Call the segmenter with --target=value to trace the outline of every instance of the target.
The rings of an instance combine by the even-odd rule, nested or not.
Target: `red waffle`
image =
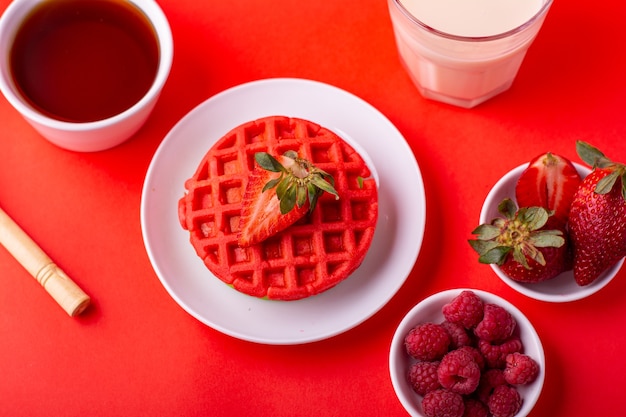
[[[190,232],[190,240],[198,255],[213,274],[239,291],[253,296],[279,300],[295,300],[317,294],[334,286],[346,278],[361,264],[373,239],[378,213],[378,198],[376,185],[366,164],[353,148],[332,132],[310,121],[280,116],[272,116],[249,122],[237,127],[218,140],[203,158],[193,177],[185,182],[186,193],[179,201],[179,215],[182,227]],[[339,199],[327,193],[320,196],[316,209],[293,225],[264,241],[246,248],[239,247],[237,240],[242,198],[250,171],[254,168],[256,152],[267,152],[273,155],[280,155],[289,150],[295,150],[302,157],[333,176]],[[358,183],[358,177],[364,178],[362,188]]]

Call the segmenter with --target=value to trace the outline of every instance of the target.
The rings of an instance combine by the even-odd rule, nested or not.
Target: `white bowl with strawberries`
[[[391,343],[389,361],[391,381],[397,396],[406,411],[413,417],[430,417],[442,415],[453,417],[461,417],[465,415],[497,415],[526,416],[533,408],[541,393],[545,376],[545,357],[541,341],[533,326],[524,314],[509,302],[494,294],[476,289],[461,288],[439,292],[425,299],[412,308],[402,320],[395,332]]]
[[[611,161],[597,149],[584,142],[576,142],[577,151],[582,160],[594,168],[589,168],[550,152],[538,156],[528,163],[518,166],[501,178],[487,195],[480,214],[479,226],[472,232],[476,237],[469,242],[480,256],[479,261],[490,265],[497,275],[509,286],[528,297],[549,302],[568,302],[588,297],[605,287],[616,275],[622,266],[626,255],[626,166]]]

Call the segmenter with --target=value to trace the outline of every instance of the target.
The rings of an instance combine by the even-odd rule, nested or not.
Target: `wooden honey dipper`
[[[90,303],[90,297],[60,269],[36,243],[0,208],[0,244],[5,247],[8,251],[41,285],[64,310],[71,316],[76,316],[83,312]]]

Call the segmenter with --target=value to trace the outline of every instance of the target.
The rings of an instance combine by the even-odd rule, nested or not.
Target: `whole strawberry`
[[[582,160],[593,167],[593,171],[584,179],[576,193],[570,210],[569,221],[570,236],[573,248],[573,267],[574,277],[577,283],[582,286],[592,283],[605,271],[626,255],[626,165],[610,161],[601,151],[584,142],[578,141],[576,145],[578,153]]]
[[[555,277],[568,268],[569,262],[568,248],[565,243],[563,227],[559,229],[549,229],[545,227],[551,215],[542,207],[523,207],[518,210],[516,204],[508,198],[499,203],[498,210],[505,217],[493,219],[491,223],[478,226],[472,233],[477,236],[475,240],[468,240],[473,249],[480,255],[479,262],[499,265],[502,271],[513,280],[532,283],[544,281]]]

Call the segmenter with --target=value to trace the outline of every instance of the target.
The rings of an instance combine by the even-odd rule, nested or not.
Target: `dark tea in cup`
[[[47,0],[35,7],[25,19],[17,31],[9,57],[9,68],[14,84],[25,101],[35,109],[48,117],[62,121],[83,123],[106,119],[122,112],[134,105],[146,94],[154,82],[159,65],[159,46],[155,30],[146,16],[130,2],[115,0]]]

